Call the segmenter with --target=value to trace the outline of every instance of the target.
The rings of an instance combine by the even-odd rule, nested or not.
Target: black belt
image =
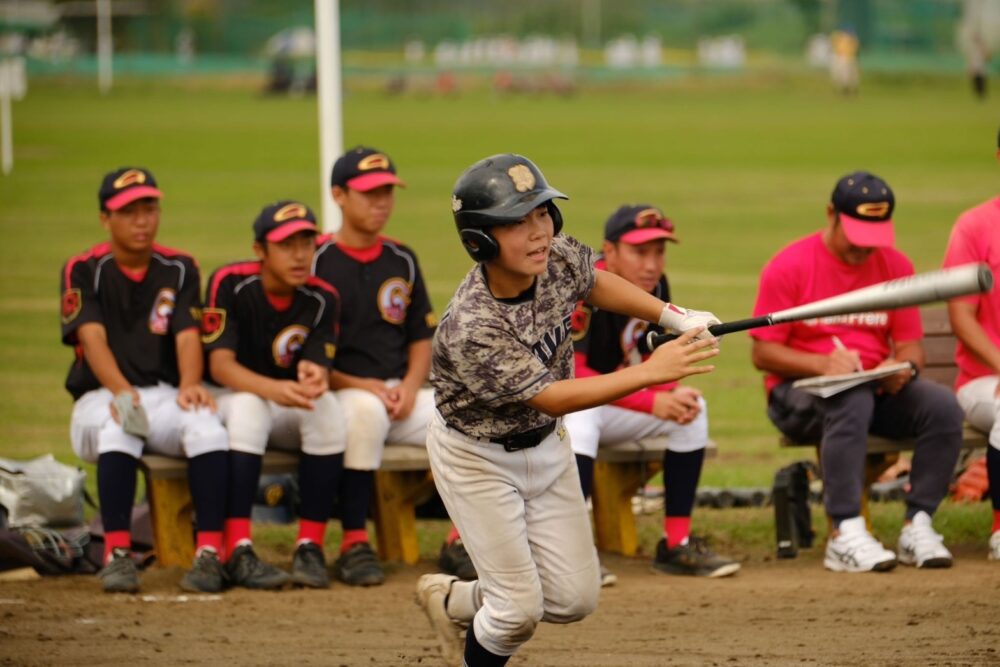
[[[490,441],[503,446],[506,451],[511,452],[534,447],[538,445],[555,430],[557,421],[553,421],[543,426],[523,432],[499,437],[490,438]],[[464,433],[465,432],[449,424],[449,427],[462,433],[468,437],[475,437]]]

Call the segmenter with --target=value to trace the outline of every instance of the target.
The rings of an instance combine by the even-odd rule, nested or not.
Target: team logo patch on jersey
[[[641,355],[638,349],[639,342],[645,335],[648,327],[648,323],[641,319],[631,318],[622,330],[620,342],[623,354],[625,365],[636,365],[641,362]]]
[[[401,278],[396,277],[386,280],[380,287],[377,298],[379,311],[383,319],[393,324],[402,324],[405,320],[407,308],[410,301],[411,286]]]
[[[201,323],[202,343],[207,344],[212,343],[220,337],[224,331],[226,323],[226,310],[217,308],[204,308],[202,312]]]
[[[575,342],[582,340],[588,333],[592,315],[592,311],[590,307],[581,302],[574,311],[571,317],[572,339]]]
[[[527,166],[522,164],[518,164],[509,168],[507,172],[515,185],[515,189],[519,192],[526,192],[534,188],[536,183],[535,176]]]
[[[291,367],[302,348],[309,333],[308,329],[304,325],[295,324],[285,328],[276,336],[272,344],[272,352],[275,364],[280,367],[285,368]]]
[[[425,325],[429,328],[436,328],[439,323],[437,316],[432,312],[428,312],[425,316]]]
[[[324,347],[325,355],[329,360],[334,360],[336,353],[336,345],[331,343],[325,343]]]
[[[176,294],[175,290],[168,288],[163,288],[158,293],[149,317],[149,329],[153,334],[164,335],[168,333],[170,324],[170,320],[174,310],[176,302]]]
[[[146,182],[146,175],[140,170],[132,169],[125,172],[116,179],[113,183],[113,187],[116,189],[121,189],[133,185],[142,184]]]
[[[82,303],[81,290],[77,288],[66,289],[61,300],[61,311],[62,321],[65,325],[72,321],[78,316],[82,309]]]

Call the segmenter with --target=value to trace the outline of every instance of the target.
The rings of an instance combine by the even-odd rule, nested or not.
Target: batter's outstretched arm
[[[124,391],[132,391],[133,387],[123,374],[109,346],[107,338],[107,332],[103,324],[92,322],[81,325],[78,331],[78,337],[83,349],[83,355],[88,365],[101,385],[116,395]]]
[[[676,380],[690,375],[711,372],[715,366],[697,364],[718,354],[715,338],[695,339],[704,329],[692,329],[675,340],[661,346],[643,363],[603,375],[557,381],[526,402],[531,407],[553,417],[606,404],[646,387]]]
[[[591,304],[601,309],[641,319],[648,322],[658,322],[665,302],[638,287],[627,280],[615,274],[601,270],[595,270],[595,284],[586,300]]]

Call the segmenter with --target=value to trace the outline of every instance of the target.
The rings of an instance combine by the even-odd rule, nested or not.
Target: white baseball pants
[[[380,467],[386,441],[390,442],[425,447],[427,426],[435,410],[432,388],[423,388],[417,392],[413,409],[407,418],[400,420],[391,420],[384,404],[378,396],[366,390],[351,388],[336,391],[335,394],[347,419],[347,444],[344,461],[345,468],[356,470],[375,470]]]
[[[345,420],[339,403],[333,393],[328,391],[314,401],[314,410],[282,406],[250,392],[236,392],[226,389],[214,391],[221,417],[229,433],[230,450],[262,456],[269,445],[287,451],[301,451],[306,454],[321,456],[342,453],[345,449],[344,426]]]
[[[992,375],[978,378],[963,385],[956,393],[957,400],[965,413],[967,421],[978,430],[989,434],[989,442],[992,447],[1000,449],[1000,400],[995,395],[997,384],[1000,380],[1000,376]]]
[[[87,392],[75,402],[72,413],[70,429],[72,447],[77,456],[88,462],[96,462],[99,455],[110,452],[121,452],[139,459],[145,450],[168,456],[182,458],[191,458],[213,451],[224,451],[228,449],[228,437],[219,416],[204,408],[184,410],[177,403],[178,388],[160,382],[157,386],[136,389],[150,425],[149,436],[145,440],[125,432],[112,416],[110,407],[114,397],[110,390],[103,388]]]
[[[667,449],[676,452],[691,452],[706,447],[708,440],[708,429],[707,406],[703,398],[699,398],[700,412],[694,420],[687,424],[680,424],[675,421],[664,420],[650,414],[610,405],[606,405],[565,415],[563,422],[570,435],[573,453],[596,459],[600,443],[614,443],[652,437],[667,437]]]
[[[511,655],[530,638],[539,622],[568,623],[580,620],[595,610],[600,590],[599,566],[589,517],[580,490],[579,477],[566,432],[561,426],[534,448],[509,452],[496,443],[470,438],[448,427],[437,411],[428,428],[427,448],[436,485],[480,576],[478,582],[454,582],[451,595],[457,598],[479,595],[481,603],[473,618],[454,618],[461,623],[471,621],[480,645],[495,655]],[[475,604],[460,605],[472,611]]]

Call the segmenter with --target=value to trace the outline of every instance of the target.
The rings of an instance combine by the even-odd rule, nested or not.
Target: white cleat
[[[456,577],[444,574],[427,574],[419,578],[416,591],[416,602],[424,611],[437,635],[443,659],[447,667],[463,667],[464,643],[461,637],[461,627],[448,616],[446,602],[452,583],[460,580]]]
[[[930,516],[925,511],[920,511],[913,518],[910,524],[905,525],[900,535],[898,546],[898,553],[900,562],[907,565],[914,565],[919,568],[946,568],[951,567],[953,560],[952,555],[944,545],[942,536],[933,529]]]
[[[1000,531],[992,533],[989,543],[989,553],[988,558],[989,560],[1000,561]]]
[[[880,572],[892,570],[897,564],[896,556],[869,533],[863,515],[840,522],[839,534],[828,541],[825,552],[824,565],[827,569],[837,572]]]

